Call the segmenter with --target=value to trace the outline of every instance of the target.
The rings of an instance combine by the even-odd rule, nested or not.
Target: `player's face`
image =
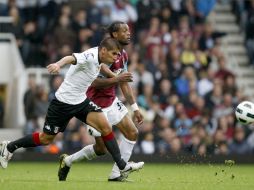
[[[120,54],[120,51],[118,49],[110,50],[106,50],[105,48],[104,58],[102,62],[106,64],[110,64],[114,63],[117,59],[119,54]]]
[[[130,33],[129,28],[127,24],[121,24],[121,25],[118,31],[116,32],[115,33],[115,39],[117,39],[118,40],[120,44],[124,45],[128,45],[129,44],[131,39],[130,37]]]

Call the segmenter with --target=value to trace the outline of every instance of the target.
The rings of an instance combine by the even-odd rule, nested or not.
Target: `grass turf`
[[[254,165],[235,165],[231,167],[223,165],[208,165],[186,164],[180,164],[176,165],[172,164],[154,164],[146,163],[144,168],[140,172],[132,173],[129,177],[130,182],[118,183],[120,182],[107,182],[107,177],[111,168],[110,164],[93,164],[84,163],[74,164],[66,182],[59,182],[57,177],[58,163],[23,163],[11,162],[6,170],[0,169],[0,190],[66,190],[84,190],[88,189],[95,190],[167,190],[233,190],[254,190]]]

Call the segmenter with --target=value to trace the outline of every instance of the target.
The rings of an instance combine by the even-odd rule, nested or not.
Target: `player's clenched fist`
[[[143,116],[139,110],[135,110],[137,111],[134,111],[134,117],[136,122],[140,125],[143,123],[143,118],[144,120]]]
[[[60,66],[56,63],[54,63],[47,66],[47,68],[49,73],[52,74],[58,74],[60,70]]]

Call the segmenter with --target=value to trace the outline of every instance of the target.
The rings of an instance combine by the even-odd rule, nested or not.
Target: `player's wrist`
[[[133,112],[139,110],[139,108],[137,104],[138,103],[135,103],[131,105],[131,109]]]
[[[116,74],[116,76],[112,78],[114,82],[115,83],[119,83],[119,78]]]
[[[63,63],[59,61],[55,63],[56,67],[58,67],[58,69],[61,69],[63,67]]]

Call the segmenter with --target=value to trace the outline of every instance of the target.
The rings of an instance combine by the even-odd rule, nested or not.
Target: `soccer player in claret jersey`
[[[112,78],[99,77],[92,83],[87,92],[87,96],[94,102],[101,107],[111,125],[118,127],[124,136],[119,146],[122,157],[126,162],[128,162],[137,139],[138,131],[132,120],[128,115],[128,110],[120,100],[116,96],[115,88],[119,84],[122,91],[126,99],[131,106],[136,121],[140,124],[143,122],[143,117],[139,110],[128,82],[121,82],[121,77],[131,74],[127,70],[127,65],[128,57],[126,52],[123,48],[116,62],[108,67],[115,73],[116,77]],[[102,139],[97,131],[88,126],[89,131],[95,138],[96,143],[93,145],[89,145],[77,152],[69,156],[65,154],[60,157],[60,165],[58,175],[60,181],[65,181],[72,163],[85,159],[86,160],[90,160],[105,154],[106,152],[105,146]],[[121,44],[122,48],[130,43],[130,33],[128,25],[126,23],[117,21],[113,23],[108,27],[108,31],[111,37],[115,38]],[[115,163],[109,176],[108,181],[125,181],[128,175],[121,175],[120,170]]]
[[[101,69],[106,74],[111,72],[106,66],[103,70],[104,65],[100,63],[112,64],[117,58],[120,51],[120,47],[118,41],[110,37],[102,41],[99,47],[95,47],[81,53],[75,53],[71,56],[67,56],[55,63],[48,65],[47,69],[51,74],[55,74],[59,73],[61,67],[67,64],[71,64],[63,82],[55,94],[56,98],[51,101],[47,113],[44,125],[43,132],[32,134],[11,142],[7,141],[0,142],[0,163],[3,168],[7,168],[8,162],[11,158],[15,150],[22,147],[25,148],[51,144],[58,132],[64,132],[64,131],[69,121],[72,117],[76,117],[83,122],[95,128],[102,134],[102,139],[117,165],[121,170],[122,175],[128,175],[128,173],[143,167],[144,162],[134,163],[126,163],[121,157],[120,151],[116,140],[112,131],[112,129],[100,107],[88,99],[85,95],[88,88],[97,77]]]

